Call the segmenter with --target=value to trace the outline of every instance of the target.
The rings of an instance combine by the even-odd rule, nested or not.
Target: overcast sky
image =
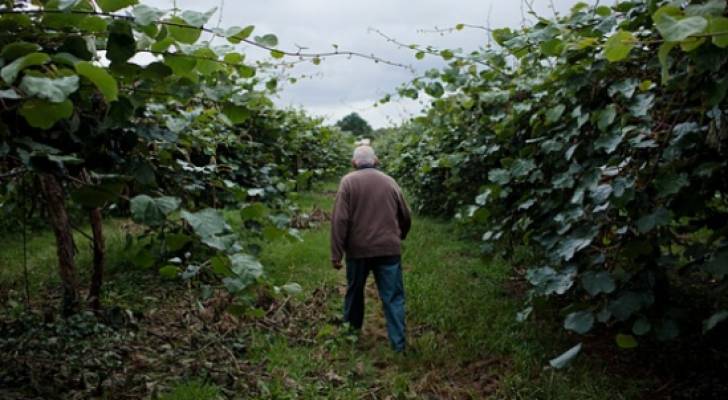
[[[490,16],[490,27],[519,26],[522,20],[520,0],[347,0],[225,0],[222,9],[222,27],[256,25],[256,34],[275,33],[280,40],[279,48],[296,51],[297,46],[303,46],[314,52],[330,51],[335,43],[341,50],[351,50],[376,55],[385,59],[413,66],[420,73],[430,68],[443,65],[443,60],[430,56],[418,62],[411,50],[398,48],[372,32],[370,28],[378,29],[404,43],[430,44],[440,48],[461,48],[467,51],[483,46],[488,40],[486,32],[474,28],[443,35],[421,31],[438,27],[452,27],[459,23],[486,25]],[[417,76],[407,70],[363,59],[340,57],[332,57],[315,66],[311,63],[301,63],[292,72],[294,76],[309,76],[294,85],[285,86],[277,102],[284,106],[289,105],[301,107],[332,122],[353,111],[358,112],[376,128],[400,122],[419,112],[424,107],[415,101],[394,101],[384,106],[374,107],[376,101]],[[221,0],[177,0],[178,8],[205,11],[221,5]],[[534,8],[541,15],[552,15],[548,0],[535,0]],[[557,10],[566,12],[578,0],[552,0]],[[173,0],[140,0],[143,3],[163,8],[172,8]],[[250,58],[267,57],[264,51],[250,47],[246,52]],[[219,15],[215,14],[210,22],[216,25]]]

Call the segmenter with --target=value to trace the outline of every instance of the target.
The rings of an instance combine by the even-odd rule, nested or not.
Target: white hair
[[[357,167],[368,166],[374,166],[377,162],[377,158],[375,154],[374,149],[370,146],[365,145],[356,147],[353,154],[353,162]]]

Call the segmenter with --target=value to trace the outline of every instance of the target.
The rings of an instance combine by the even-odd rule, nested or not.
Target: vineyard
[[[392,91],[378,103],[416,99],[426,106],[419,116],[387,129],[374,130],[355,113],[332,125],[304,110],[280,107],[275,101],[296,63],[318,65],[332,57],[363,58],[395,68],[407,66],[370,54],[337,49],[328,53],[282,50],[277,35],[248,26],[219,27],[210,22],[217,11],[159,9],[139,0],[0,0],[0,349],[0,397],[14,399],[148,398],[152,399],[307,398],[707,399],[728,397],[728,322],[728,164],[728,8],[725,0],[624,1],[609,5],[578,3],[566,12],[548,17],[529,11],[536,23],[506,29],[460,24],[439,33],[482,30],[486,46],[470,51],[396,42],[417,62],[435,59],[445,62]],[[329,221],[338,179],[347,172],[356,140],[371,137],[383,170],[400,182],[416,218],[403,254],[411,352],[401,355],[387,350],[381,310],[370,305],[362,335],[352,334],[340,320],[346,276],[330,268]],[[263,60],[245,54],[252,49],[269,55]],[[369,305],[377,300],[372,288],[367,290]]]

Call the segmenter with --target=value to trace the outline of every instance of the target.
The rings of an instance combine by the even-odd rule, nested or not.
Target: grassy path
[[[252,357],[265,364],[270,376],[264,384],[270,398],[449,398],[597,399],[633,398],[632,384],[618,384],[595,364],[583,358],[567,371],[544,369],[548,359],[566,346],[558,327],[516,322],[514,317],[522,302],[508,281],[509,269],[504,264],[484,262],[478,255],[477,244],[459,239],[451,224],[416,216],[411,234],[404,245],[403,260],[407,301],[408,340],[415,353],[402,358],[389,351],[383,316],[372,278],[367,293],[367,309],[364,329],[360,338],[348,337],[334,321],[340,317],[345,283],[344,271],[334,271],[329,264],[328,225],[305,231],[303,242],[280,241],[266,245],[261,259],[275,283],[298,282],[305,288],[297,301],[310,302],[312,297],[324,297],[324,302],[318,302],[320,316],[306,328],[316,332],[314,343],[294,343],[285,335],[271,335],[261,331],[254,343]],[[299,200],[304,210],[331,210],[333,186],[316,193],[304,194]],[[550,343],[538,338],[558,338]]]

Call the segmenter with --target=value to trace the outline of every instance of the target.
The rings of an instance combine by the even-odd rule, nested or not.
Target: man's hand
[[[332,265],[335,270],[339,270],[341,269],[343,265],[341,260],[332,260]]]

